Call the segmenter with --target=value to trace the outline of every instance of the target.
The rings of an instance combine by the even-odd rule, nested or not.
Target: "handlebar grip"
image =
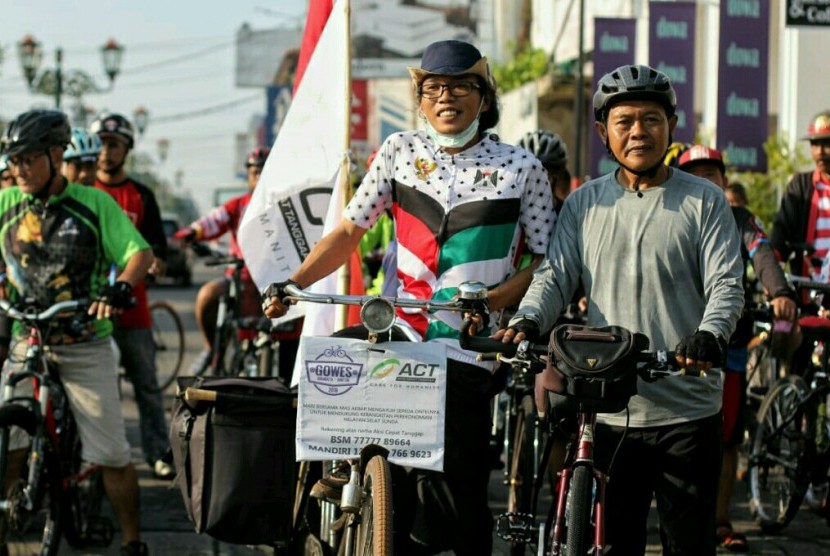
[[[481,352],[483,354],[487,353],[504,354],[510,356],[514,355],[519,347],[515,344],[510,343],[508,344],[503,343],[499,340],[497,340],[487,337],[474,337],[461,333],[459,341],[460,345],[463,349]]]
[[[213,390],[197,389],[199,388],[187,387],[184,393],[184,399],[187,401],[200,401],[215,402],[217,398],[217,391]]]

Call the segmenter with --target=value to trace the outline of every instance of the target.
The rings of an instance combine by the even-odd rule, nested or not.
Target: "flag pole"
[[[350,178],[351,158],[350,152],[351,144],[351,112],[352,90],[351,67],[351,51],[350,0],[345,0],[343,4],[344,10],[342,17],[346,17],[346,42],[345,47],[346,51],[344,72],[346,77],[345,82],[346,86],[344,102],[346,102],[344,134],[343,142],[344,146],[344,153],[339,174],[341,180],[340,189],[343,195],[342,206],[346,206],[351,195],[351,182]],[[338,293],[345,294],[349,292],[350,278],[351,256],[338,272]],[[348,318],[348,306],[338,304],[336,316],[337,330],[346,327]]]

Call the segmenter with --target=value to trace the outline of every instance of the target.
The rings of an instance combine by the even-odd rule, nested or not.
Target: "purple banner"
[[[596,91],[597,81],[607,73],[623,65],[634,63],[636,39],[636,19],[606,18],[594,18],[594,83],[591,91]],[[605,147],[598,135],[593,129],[593,125],[589,124],[588,128],[589,144],[589,164],[587,172],[590,177],[597,177],[615,170],[617,166],[609,157]],[[589,122],[593,122],[593,114],[591,110]]]
[[[650,19],[649,42],[649,65],[667,75],[671,80],[677,94],[677,116],[678,120],[672,140],[693,143],[696,131],[696,121],[694,109],[695,29],[696,4],[692,2],[657,2],[653,1],[649,3]]]
[[[734,170],[767,172],[767,157],[762,146],[768,137],[768,60],[770,3],[766,0],[744,0],[740,2],[730,0],[721,3],[718,90],[717,148],[725,153],[727,165]]]

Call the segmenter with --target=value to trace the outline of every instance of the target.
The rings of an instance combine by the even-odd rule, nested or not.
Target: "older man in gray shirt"
[[[588,323],[595,326],[618,325],[649,336],[652,349],[674,350],[680,364],[705,369],[720,366],[726,345],[744,305],[739,239],[724,194],[708,181],[668,168],[661,163],[677,120],[675,92],[667,76],[646,66],[623,66],[601,78],[594,100],[597,129],[620,169],[583,185],[566,199],[545,262],[540,266],[509,328],[496,336],[512,342],[528,333],[549,330],[582,279],[588,299]],[[702,379],[671,378],[649,383],[641,380],[627,410],[618,414],[601,416],[596,433],[596,462],[610,472],[606,509],[606,540],[613,554],[644,554],[646,537],[646,521],[652,496],[656,496],[665,554],[715,555],[714,512],[722,441],[720,421],[722,373],[712,372]],[[619,444],[620,450],[610,471],[606,467]]]

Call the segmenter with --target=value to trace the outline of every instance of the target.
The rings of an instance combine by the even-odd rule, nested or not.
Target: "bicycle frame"
[[[5,300],[0,300],[0,311],[19,321],[29,329],[22,369],[6,376],[0,399],[0,405],[4,410],[4,425],[0,430],[0,480],[6,485],[0,507],[6,521],[5,531],[14,530],[14,535],[31,533],[27,530],[28,517],[44,509],[44,495],[49,492],[50,506],[41,541],[43,553],[55,554],[59,546],[63,519],[70,520],[64,535],[73,547],[90,544],[109,545],[112,539],[112,526],[109,520],[98,515],[95,494],[90,498],[78,492],[79,484],[101,470],[101,466],[95,465],[80,469],[77,450],[77,431],[63,386],[45,355],[40,327],[64,312],[77,312],[87,304],[84,300],[59,302],[40,314],[29,308],[22,310],[14,308]],[[9,456],[10,431],[13,426],[20,426],[30,433],[31,445],[27,450],[26,475],[7,485],[8,473],[24,463]],[[33,381],[32,395],[15,396],[15,386],[26,380]],[[63,512],[60,507],[66,508],[68,513],[62,517]]]

